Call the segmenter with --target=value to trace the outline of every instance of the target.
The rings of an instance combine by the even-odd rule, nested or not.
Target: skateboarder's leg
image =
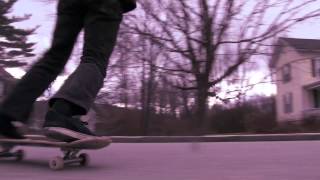
[[[58,17],[55,29],[51,48],[46,52],[42,58],[38,60],[21,80],[20,80],[12,91],[0,105],[0,134],[10,136],[10,132],[14,133],[12,129],[10,121],[27,121],[27,120],[32,109],[32,106],[35,101],[45,90],[63,69],[71,53],[75,41],[83,25],[83,20],[79,14],[72,15],[70,14],[59,14]]]
[[[122,15],[120,7],[120,3],[116,1],[109,7],[108,0],[106,0],[104,4],[100,5],[97,3],[91,3],[91,7],[85,19],[84,30],[84,44],[83,55],[80,64],[71,76],[66,80],[64,84],[57,93],[50,101],[51,106],[54,103],[56,99],[64,99],[80,107],[77,115],[84,115],[88,111],[94,100],[98,92],[103,85],[103,81],[106,75],[106,68],[111,54],[115,45],[116,40],[120,23],[122,19]]]
[[[98,92],[103,85],[103,81],[106,75],[106,66],[107,68],[109,58],[115,45],[120,23],[122,19],[122,12],[119,1],[105,0],[107,1],[99,1],[102,3],[92,3],[88,4],[89,9],[85,19],[84,28],[85,32],[84,37],[85,42],[84,45],[83,54],[80,64],[71,76],[66,80],[64,84],[56,94],[49,102],[51,107],[55,107],[55,104],[63,100],[67,103],[76,107],[77,111],[72,115],[82,115],[86,114],[94,101]],[[70,134],[74,133],[74,138],[78,138],[78,133],[81,133],[82,130],[70,127],[59,127],[59,130],[65,131]],[[52,127],[55,125],[50,125],[50,121],[57,119],[56,113],[49,111],[45,125],[45,127]],[[83,135],[90,134],[86,129],[83,133]],[[50,114],[52,114],[52,118],[50,118]],[[62,122],[61,126],[64,126]]]

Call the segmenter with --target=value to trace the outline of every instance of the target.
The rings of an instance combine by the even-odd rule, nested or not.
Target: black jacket
[[[136,6],[136,0],[118,0],[121,2],[123,10],[124,10],[124,13],[128,12],[136,8],[137,4]]]

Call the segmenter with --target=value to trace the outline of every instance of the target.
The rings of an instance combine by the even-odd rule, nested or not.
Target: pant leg
[[[52,42],[51,48],[46,52],[42,58],[37,61],[20,81],[16,85],[11,92],[0,105],[0,113],[10,117],[18,121],[24,122],[28,119],[34,103],[37,98],[41,95],[56,78],[63,69],[70,55],[76,39],[83,25],[83,19],[79,14],[65,13],[63,11],[72,12],[68,8],[68,4],[63,4],[59,3],[58,8],[58,15]]]
[[[53,98],[49,102],[51,106],[57,98],[64,99],[78,106],[78,110],[77,115],[82,115],[86,114],[94,101],[100,89],[103,85],[103,81],[106,75],[106,68],[116,42],[118,31],[122,18],[122,11],[121,6],[118,0],[86,0],[87,6],[89,8],[85,18],[84,31],[84,42],[83,55],[80,64],[71,76],[66,80],[64,84]]]

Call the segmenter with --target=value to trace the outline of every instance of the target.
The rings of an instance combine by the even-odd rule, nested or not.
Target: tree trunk
[[[207,87],[206,83],[199,83],[199,88],[197,89],[196,100],[196,109],[194,117],[194,129],[196,134],[202,134],[204,130],[205,127],[203,127],[204,125],[205,120],[207,112],[207,108],[208,90],[208,85]]]

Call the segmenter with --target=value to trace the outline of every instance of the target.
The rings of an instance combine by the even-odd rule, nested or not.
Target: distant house
[[[312,39],[279,38],[274,50],[270,66],[275,72],[275,77],[277,89],[276,101],[277,111],[277,118],[278,122],[297,121],[310,116],[320,117],[320,40]]]

